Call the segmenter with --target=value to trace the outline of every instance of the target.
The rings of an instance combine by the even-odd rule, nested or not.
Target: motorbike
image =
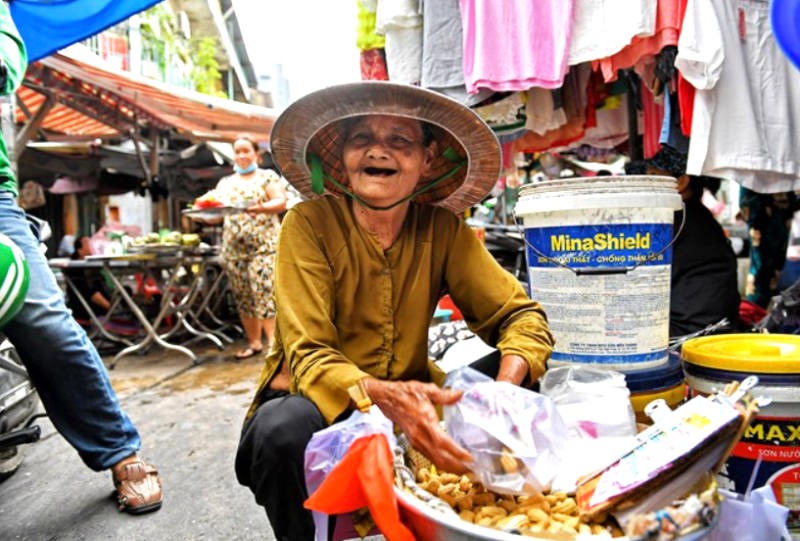
[[[37,413],[39,406],[38,396],[13,346],[6,338],[0,340],[0,481],[5,480],[16,472],[22,464],[24,453],[21,445],[35,442],[40,438],[41,432],[40,427],[33,423],[45,414]]]
[[[16,472],[22,464],[24,457],[24,445],[38,441],[41,435],[41,428],[34,422],[47,414],[39,413],[39,398],[26,370],[12,343],[0,332],[0,482],[4,481]],[[42,252],[46,250],[45,243],[51,234],[51,229],[45,221],[29,215],[28,219],[35,236],[39,239]]]

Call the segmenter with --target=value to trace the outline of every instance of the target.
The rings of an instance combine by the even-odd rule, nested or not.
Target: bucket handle
[[[668,249],[673,246],[682,232],[685,225],[686,217],[686,208],[684,203],[681,202],[682,209],[681,221],[678,230],[669,243],[657,252],[649,254],[641,261],[630,267],[606,267],[575,269],[568,265],[546,255],[540,251],[532,244],[527,239],[521,227],[515,211],[512,211],[514,222],[521,236],[523,241],[533,252],[553,265],[567,269],[572,272],[577,276],[587,275],[605,275],[626,274],[633,271],[645,263],[653,260],[664,253]]]

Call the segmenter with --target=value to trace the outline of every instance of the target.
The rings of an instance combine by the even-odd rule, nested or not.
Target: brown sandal
[[[139,514],[154,511],[160,508],[163,500],[162,487],[158,472],[155,467],[139,460],[123,464],[112,469],[112,476],[116,490],[118,509],[133,514]]]

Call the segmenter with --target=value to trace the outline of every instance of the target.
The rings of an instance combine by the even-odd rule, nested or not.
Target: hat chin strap
[[[461,158],[457,152],[451,147],[449,147],[443,151],[442,156],[455,165],[450,170],[407,196],[387,206],[377,206],[369,203],[361,198],[324,171],[321,158],[314,154],[308,154],[311,170],[311,184],[313,193],[321,195],[324,193],[324,180],[328,181],[361,205],[373,210],[382,211],[391,209],[433,188],[443,181],[451,177],[455,174],[467,164],[467,160]]]

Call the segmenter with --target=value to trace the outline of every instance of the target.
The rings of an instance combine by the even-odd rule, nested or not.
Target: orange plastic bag
[[[381,434],[372,434],[356,440],[339,463],[334,467],[319,487],[306,501],[304,505],[307,509],[321,512],[331,515],[351,512],[364,507],[368,507],[373,519],[383,535],[390,541],[414,541],[414,536],[401,522],[393,487],[393,456],[385,436]]]

